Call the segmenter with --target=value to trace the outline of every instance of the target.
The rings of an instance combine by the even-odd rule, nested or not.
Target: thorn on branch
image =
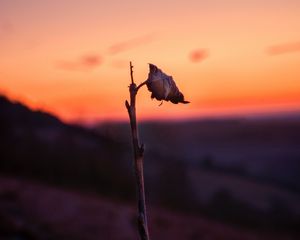
[[[126,108],[129,110],[130,106],[129,102],[126,100],[125,103]]]
[[[144,148],[144,144],[141,144],[140,148],[139,149],[140,155],[142,156],[144,152],[145,146]]]

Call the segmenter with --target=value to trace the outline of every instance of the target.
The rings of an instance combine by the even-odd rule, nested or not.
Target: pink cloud
[[[142,36],[136,38],[132,38],[132,39],[114,44],[109,47],[108,52],[110,54],[116,54],[125,51],[129,50],[138,46],[146,44],[151,42],[154,40],[154,36],[153,34],[150,34]]]
[[[207,58],[209,54],[208,55],[208,50],[206,49],[197,49],[195,50],[194,50],[190,53],[189,58],[191,61],[197,63],[195,62],[200,62]]]
[[[87,56],[83,56],[81,59],[81,64],[85,66],[93,67],[98,65],[101,64],[101,60],[103,60],[99,57],[101,56],[95,55],[89,55]]]
[[[300,52],[300,41],[296,42],[293,42],[287,43],[276,45],[271,46],[267,49],[267,53],[270,55],[277,55],[289,53]]]
[[[69,61],[60,61],[58,62],[58,66],[60,69],[74,71],[82,71],[91,70],[97,67],[102,64],[102,58],[100,55],[92,54],[88,54],[90,55],[85,55],[75,60]]]

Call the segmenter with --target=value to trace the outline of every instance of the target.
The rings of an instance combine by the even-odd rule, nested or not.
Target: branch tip
[[[131,60],[130,62],[130,71],[131,81],[132,85],[134,83],[133,76],[133,66]]]

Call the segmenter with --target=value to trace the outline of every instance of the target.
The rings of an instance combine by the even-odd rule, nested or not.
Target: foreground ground
[[[130,205],[97,196],[81,194],[51,187],[44,185],[18,179],[5,177],[0,177],[0,239],[12,240],[13,239],[25,240],[30,239],[62,239],[85,240],[100,239],[123,240],[138,239],[136,228],[135,213],[135,206]],[[297,239],[279,234],[265,233],[258,233],[247,230],[243,230],[198,217],[189,216],[149,206],[149,222],[151,237],[156,240],[164,239],[211,240],[238,240]]]

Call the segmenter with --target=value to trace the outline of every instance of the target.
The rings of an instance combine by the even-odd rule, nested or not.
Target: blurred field
[[[138,238],[135,226],[136,217],[135,206],[92,195],[85,195],[64,190],[59,190],[52,187],[18,179],[0,177],[0,239],[72,239],[76,240],[109,239],[115,240],[120,239],[136,239]],[[261,232],[260,236],[250,231],[241,231],[225,225],[199,217],[190,216],[174,212],[167,211],[160,208],[149,206],[150,217],[149,222],[151,233],[153,239],[188,239],[192,240],[197,239],[235,240],[284,239],[293,239],[283,236],[267,235]]]

